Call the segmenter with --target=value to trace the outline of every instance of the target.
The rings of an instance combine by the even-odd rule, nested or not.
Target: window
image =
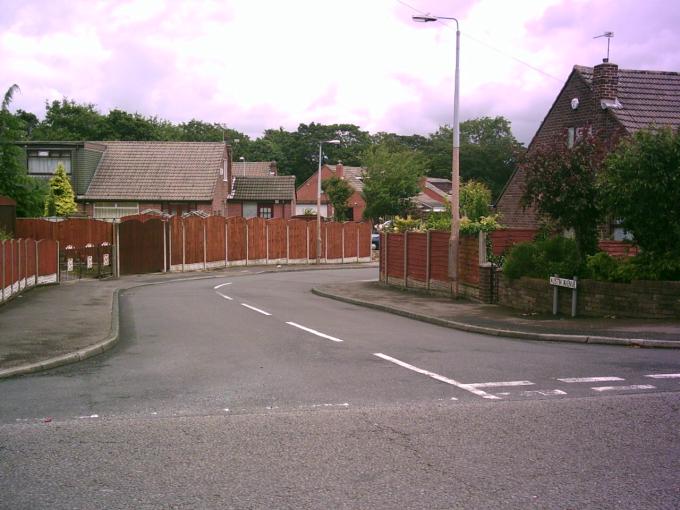
[[[266,219],[271,219],[273,216],[273,206],[270,204],[258,204],[258,209],[257,216]]]
[[[138,203],[132,202],[120,202],[116,203],[112,202],[99,202],[94,204],[94,218],[105,219],[117,219],[125,216],[139,214],[139,207]]]
[[[28,151],[28,173],[32,175],[54,175],[58,164],[62,162],[67,174],[71,174],[71,155],[70,151],[40,150],[35,151]]]
[[[588,127],[572,127],[568,128],[567,135],[567,144],[568,148],[572,148],[576,142],[577,144],[587,136],[592,136],[592,126]]]
[[[194,211],[198,210],[197,202],[161,202],[161,208],[162,212],[178,216],[180,216],[185,213]]]

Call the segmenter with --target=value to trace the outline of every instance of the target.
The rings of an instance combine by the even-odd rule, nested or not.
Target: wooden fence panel
[[[32,286],[35,282],[35,278],[37,273],[37,269],[36,264],[37,264],[36,255],[36,241],[32,239],[24,239],[24,249],[23,253],[25,257],[25,276],[27,280],[27,284]]]
[[[448,245],[450,234],[449,232],[431,231],[431,263],[430,274],[432,280],[443,281],[449,282],[448,271]]]
[[[404,278],[404,234],[393,233],[387,236],[387,247],[388,253],[387,262],[388,276],[395,278]]]
[[[341,223],[333,222],[325,223],[326,231],[325,240],[327,244],[327,247],[323,253],[326,259],[331,260],[342,260],[342,251],[343,247],[342,240],[343,225]]]
[[[17,238],[50,239],[56,239],[56,235],[55,231],[57,223],[43,219],[25,218],[16,218],[16,232],[15,234]]]
[[[459,241],[458,270],[458,278],[460,283],[476,286],[479,284],[479,238],[477,234],[469,235],[461,236]]]
[[[56,223],[56,240],[65,245],[83,246],[89,243],[96,244],[100,244],[103,242],[112,242],[112,224],[108,222],[91,219],[70,219]]]
[[[0,288],[3,294],[3,299],[9,296],[7,289],[10,289],[13,282],[12,274],[11,257],[13,240],[8,240],[6,241],[0,241],[0,264],[2,264],[2,272],[0,277],[2,288]]]
[[[120,223],[119,237],[120,241],[120,268],[121,274],[135,274],[164,271],[163,238],[164,223],[157,218],[144,222],[133,220]]]
[[[505,253],[509,248],[518,243],[532,241],[538,231],[534,229],[501,229],[489,233],[488,235],[491,241],[493,256],[499,256]]]
[[[203,265],[204,261],[204,228],[205,220],[197,216],[190,216],[182,220],[184,228],[185,254],[185,265],[190,265],[196,268]]]
[[[370,259],[371,255],[371,244],[372,224],[369,222],[363,222],[359,224],[359,256],[362,258],[366,258]]]
[[[267,235],[268,239],[268,260],[283,260],[287,258],[287,233],[286,231],[287,221],[281,218],[267,220],[266,224],[268,231]]]
[[[246,232],[247,224],[245,218],[241,217],[230,217],[226,219],[227,229],[228,255],[228,261],[231,262],[244,261],[245,263],[247,245]]]
[[[170,266],[180,266],[183,262],[183,224],[181,218],[174,216],[169,220],[168,233],[168,246],[170,262],[169,263]]]
[[[57,241],[51,240],[40,240],[38,243],[38,283],[58,280],[57,279],[58,259],[57,246]]]
[[[289,256],[290,260],[307,260],[307,226],[309,222],[304,220],[294,219],[287,221],[290,243],[290,251]]]
[[[347,259],[355,259],[358,255],[358,240],[359,224],[354,222],[348,222],[343,224],[344,236],[344,257]]]
[[[266,259],[266,220],[258,217],[246,219],[248,226],[248,261],[260,261]]]
[[[408,235],[407,252],[407,274],[408,278],[422,282],[426,282],[427,276],[427,233],[410,232]]]
[[[221,216],[210,216],[205,221],[207,240],[207,262],[214,264],[220,262],[224,263],[225,259],[225,218]]]
[[[317,225],[316,221],[308,221],[307,224],[308,236],[309,256],[312,261],[316,259],[317,255]],[[321,230],[322,248],[321,253],[323,253],[323,241],[324,237],[323,222],[321,225]]]

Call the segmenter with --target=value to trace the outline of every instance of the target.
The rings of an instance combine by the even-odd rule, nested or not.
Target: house
[[[296,203],[295,176],[261,175],[252,176],[248,175],[236,175],[232,181],[231,191],[227,198],[226,216],[261,217],[266,219],[275,218],[290,218],[295,211]]]
[[[326,164],[321,167],[322,182],[335,176],[345,179],[354,191],[348,200],[348,220],[353,221],[362,221],[366,204],[362,195],[363,187],[363,167],[344,166],[341,162],[333,166]],[[310,213],[316,214],[317,205],[318,177],[318,170],[297,188],[297,201],[294,214],[299,215]],[[331,217],[333,213],[332,207],[328,202],[328,196],[322,192],[320,214],[324,217]]]
[[[161,142],[113,141],[85,142],[23,142],[19,144],[25,148],[25,163],[29,175],[47,179],[53,175],[59,162],[63,164],[74,188],[79,209],[94,218],[118,218],[148,209],[157,209],[170,214],[179,214],[196,211],[212,214],[224,214],[226,210],[226,200],[230,190],[231,162],[231,148],[223,142]]]
[[[252,162],[241,160],[241,161],[232,161],[233,176],[265,177],[278,175],[278,167],[276,161],[271,161],[261,162],[263,161]]]
[[[442,212],[446,210],[446,204],[450,201],[452,185],[451,180],[447,179],[430,177],[422,177],[419,183],[420,193],[413,198],[413,203],[415,210],[415,214],[419,216],[425,216],[433,212]]]
[[[560,134],[565,133],[565,142],[570,146],[587,130],[591,129],[606,140],[628,135],[640,129],[652,126],[680,128],[680,73],[671,72],[619,69],[617,65],[606,60],[593,68],[576,65],[569,76],[528,147],[529,154],[535,147],[551,141]],[[511,177],[502,192],[496,205],[503,224],[512,229],[537,229],[539,224],[536,212],[531,209],[524,210],[520,204],[525,180],[521,165]],[[617,240],[623,239],[625,232],[614,224],[604,228],[606,237],[612,237]]]

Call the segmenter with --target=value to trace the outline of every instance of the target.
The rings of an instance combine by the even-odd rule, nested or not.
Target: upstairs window
[[[28,151],[28,173],[31,175],[46,175],[50,176],[54,174],[59,163],[63,165],[68,175],[71,175],[71,155],[70,151],[49,150],[36,150],[32,151]]]

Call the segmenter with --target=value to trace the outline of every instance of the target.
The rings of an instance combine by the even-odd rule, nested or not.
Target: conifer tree
[[[45,216],[65,216],[73,213],[77,211],[77,206],[75,202],[75,196],[70,182],[62,163],[58,163],[55,174],[49,181],[49,190],[45,205]]]

